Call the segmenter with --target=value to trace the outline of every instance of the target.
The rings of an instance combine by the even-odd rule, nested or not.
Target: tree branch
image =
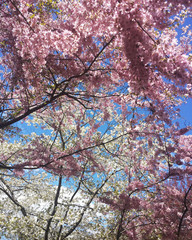
[[[10,192],[10,193],[6,190],[4,188],[0,187],[0,190],[5,193],[14,204],[19,207],[23,215],[23,216],[27,216],[27,214],[25,208],[16,200],[18,199],[15,199],[14,195],[11,189],[10,188],[3,179],[4,178],[0,178],[0,179],[5,186],[7,187]]]
[[[53,217],[54,216],[56,212],[56,208],[58,204],[58,201],[59,197],[62,184],[62,176],[59,176],[59,180],[57,190],[54,201],[54,204],[52,212],[50,216],[51,216],[48,221],[47,224],[47,226],[45,232],[44,240],[48,240],[48,236],[50,227]]]
[[[65,238],[68,237],[78,226],[82,220],[84,215],[86,211],[89,207],[89,206],[93,200],[99,192],[107,182],[117,171],[114,172],[107,178],[105,180],[101,185],[94,193],[87,203],[85,207],[80,215],[80,216],[79,220],[75,223],[67,233],[62,236],[61,235],[61,240],[67,239]]]
[[[185,194],[184,201],[184,205],[185,209],[184,210],[181,218],[179,224],[178,229],[178,233],[177,234],[179,238],[180,236],[182,224],[184,218],[186,213],[187,213],[188,209],[187,202],[187,197],[189,193],[192,188],[192,183],[191,185]]]

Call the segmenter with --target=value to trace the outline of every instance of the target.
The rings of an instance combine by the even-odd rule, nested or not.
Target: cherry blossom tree
[[[181,104],[191,97],[192,64],[191,47],[192,33],[190,27],[184,21],[192,16],[192,1],[184,0],[157,1],[153,0],[101,0],[79,1],[29,0],[25,1],[9,0],[1,0],[0,5],[0,59],[1,69],[0,124],[1,134],[0,169],[0,190],[1,198],[0,203],[2,236],[12,239],[120,239],[146,240],[151,239],[192,239],[192,172],[191,167],[192,147],[192,136],[185,134],[190,130],[190,126],[181,127],[179,121]]]

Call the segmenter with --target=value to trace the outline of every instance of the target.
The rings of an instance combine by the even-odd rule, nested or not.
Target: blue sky
[[[181,109],[181,113],[180,111],[181,117],[186,125],[191,125],[192,127],[192,99],[189,99],[187,102],[187,103],[182,104]],[[188,134],[192,134],[192,130],[188,132]]]
[[[187,102],[188,103],[183,103],[181,107],[181,113],[180,111],[181,117],[186,125],[191,125],[192,127],[192,99],[188,99]],[[188,17],[185,21],[185,24],[182,26],[191,25],[190,28],[191,32],[192,30],[192,17]],[[181,35],[181,31],[178,31],[179,35],[178,33],[179,38]],[[192,130],[188,132],[188,134],[192,134]]]

